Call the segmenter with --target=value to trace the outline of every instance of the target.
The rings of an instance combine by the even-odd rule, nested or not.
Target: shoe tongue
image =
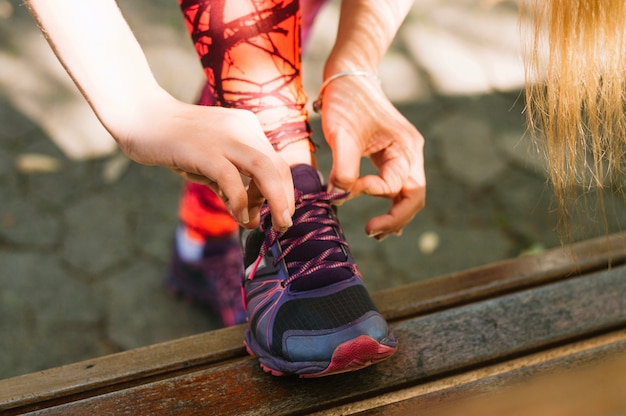
[[[292,290],[300,291],[323,287],[342,280],[348,279],[352,276],[352,272],[345,268],[324,268],[300,279],[293,281],[291,285]],[[320,177],[316,169],[308,165],[300,164],[292,167],[291,172],[295,188],[303,194],[316,194],[324,190]],[[339,244],[335,242],[325,241],[307,241],[298,245],[286,258],[287,261],[297,261],[306,262],[310,260],[312,255],[319,254],[332,247]],[[321,225],[315,223],[302,223],[294,226],[284,234],[285,236],[292,237],[305,234],[313,230]],[[330,255],[326,261],[346,261],[346,256],[341,249],[337,253]]]
[[[303,194],[312,194],[321,192],[323,188],[321,182],[320,176],[315,168],[309,165],[299,164],[291,167],[291,171],[294,184],[294,187]]]

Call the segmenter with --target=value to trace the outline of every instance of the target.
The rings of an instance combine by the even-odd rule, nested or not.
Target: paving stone
[[[443,227],[433,222],[420,226],[420,221],[416,220],[406,227],[402,236],[397,238],[388,238],[381,244],[384,248],[386,260],[392,270],[398,270],[398,265],[402,265],[402,270],[410,270],[411,281],[418,281],[490,263],[499,260],[510,257],[512,247],[511,242],[499,229],[476,227],[462,223]],[[419,240],[425,232],[433,233],[439,237],[439,244],[434,253],[422,253],[419,249]]]
[[[22,30],[14,45],[22,51],[18,56],[3,55],[3,71],[0,75],[0,80],[7,95],[11,97],[15,107],[32,119],[72,158],[82,158],[108,154],[117,147],[109,133],[105,130],[63,69],[40,33],[34,30]]]
[[[33,310],[28,303],[14,292],[3,288],[0,291],[0,351],[4,351],[0,356],[0,378],[5,378],[27,372],[32,370],[32,365],[22,352],[27,350],[29,346],[33,344],[32,340],[35,331],[34,324]]]
[[[355,261],[362,275],[365,285],[371,293],[391,288],[398,287],[407,282],[408,275],[403,268],[390,273],[390,268],[385,259],[383,254],[379,255],[371,252],[366,254],[355,254]],[[412,277],[408,278],[412,281]],[[379,244],[385,244],[384,242]]]
[[[534,245],[548,248],[559,246],[559,239],[556,231],[557,219],[554,209],[554,201],[548,185],[545,180],[526,171],[515,169],[508,169],[506,174],[501,176],[500,180],[494,185],[499,202],[503,209],[500,214],[500,221],[523,241],[525,246],[522,250]]]
[[[182,180],[176,175],[165,169],[142,166],[134,164],[127,174],[110,187],[107,192],[122,200],[124,205],[130,207],[131,217],[130,227],[133,246],[138,252],[146,254],[163,262],[168,262],[175,228],[179,222],[178,215],[178,209],[182,187]]]
[[[62,248],[62,255],[64,260],[87,273],[100,273],[113,266],[129,258],[130,234],[127,228],[126,211],[119,201],[112,200],[96,194],[78,202],[68,207],[64,214],[64,218],[67,230]]]
[[[31,356],[35,370],[39,370],[92,359],[120,351],[111,345],[107,339],[103,337],[104,333],[101,325],[61,324],[56,326],[48,326],[38,331],[35,344],[29,347],[25,356]]]
[[[604,236],[606,233],[617,232],[626,230],[626,203],[624,195],[607,189],[602,194],[598,194],[597,189],[582,190],[578,189],[578,193],[575,201],[567,201],[567,207],[571,215],[564,220],[566,229],[562,230],[562,237],[565,242],[579,241],[585,239]]]
[[[44,133],[40,131],[33,131],[27,134],[33,137],[23,146],[18,154],[25,153],[34,153],[43,154],[58,159],[63,162],[69,161],[67,155]]]
[[[388,210],[389,204],[383,201],[369,197],[362,197],[357,200],[348,201],[339,208],[339,217],[346,239],[350,246],[355,261],[362,273],[367,287],[373,291],[398,286],[404,281],[404,276],[400,273],[388,274],[388,263],[384,255],[383,244],[365,234],[365,227],[367,220],[375,215],[381,215]]]
[[[378,72],[383,90],[391,102],[396,103],[422,101],[428,99],[431,95],[430,86],[417,70],[415,65],[406,55],[399,52],[388,52],[381,63]]]
[[[20,175],[26,184],[27,194],[28,199],[34,202],[57,209],[64,209],[75,201],[87,195],[91,195],[100,180],[89,168],[87,162],[73,162],[65,164],[63,169],[59,172],[55,172],[42,174]]]
[[[133,230],[134,234],[134,245],[137,251],[148,255],[165,263],[169,261],[175,228],[179,222],[176,213],[173,209],[168,215],[146,211],[146,212],[137,216],[135,226]]]
[[[167,214],[177,211],[182,188],[182,178],[165,168],[140,165],[132,162],[125,174],[114,183],[108,186],[105,190],[109,197],[118,199],[132,211],[141,213],[145,210]]]
[[[99,329],[95,327],[82,327],[75,325],[69,325],[52,328],[35,328],[23,334],[14,330],[9,336],[0,340],[0,349],[11,352],[0,357],[0,377],[6,378],[43,370],[58,366],[86,360],[113,353],[118,351],[109,348],[102,340]]]
[[[467,44],[443,28],[437,26],[426,20],[409,23],[402,33],[414,60],[420,63],[429,74],[437,92],[444,94],[474,94],[492,90],[489,81],[480,64],[467,49]]]
[[[159,268],[137,260],[131,267],[113,275],[102,284],[103,288],[108,294],[108,311],[107,332],[111,341],[123,349],[128,349],[173,339],[217,328],[217,319],[201,308],[192,308],[187,304],[179,299],[168,294],[163,285],[163,270]]]
[[[0,178],[16,174],[13,161],[14,161],[14,155],[2,147],[0,147]]]
[[[52,255],[0,251],[0,262],[3,266],[0,275],[0,350],[4,352],[0,356],[0,377],[8,377],[52,367],[113,352],[102,340],[99,335],[99,321],[104,320],[103,300],[84,283],[70,278],[60,265],[58,259]]]
[[[481,187],[497,179],[498,175],[503,171],[506,165],[496,150],[492,138],[493,133],[489,124],[482,120],[461,114],[452,114],[433,128],[431,139],[435,139],[441,147],[443,162],[448,170],[456,179],[474,187]]]
[[[509,161],[516,165],[540,176],[545,177],[547,170],[547,160],[542,149],[542,143],[541,138],[535,138],[528,130],[525,116],[523,112],[525,104],[523,95],[511,94],[499,94],[482,101],[481,105],[482,109],[479,116],[491,123],[494,133],[494,142],[497,150]]]
[[[96,169],[97,163],[92,160],[78,161],[68,159],[59,148],[47,136],[40,132],[36,140],[23,148],[17,155],[27,153],[37,153],[55,158],[60,161],[61,168],[57,172],[35,173],[20,173],[19,177],[25,185],[26,193],[29,200],[58,209],[64,208],[73,201],[89,193],[95,188],[101,185],[102,181]]]
[[[471,94],[482,93],[500,89],[516,89],[522,86],[524,82],[523,66],[520,57],[521,44],[517,27],[517,11],[512,7],[495,7],[488,10],[477,7],[475,3],[449,2],[426,3],[415,8],[414,17],[401,30],[400,35],[405,42],[414,60],[426,69],[438,92],[445,94]]]
[[[53,324],[59,322],[68,323],[95,324],[103,318],[103,304],[100,294],[95,291],[87,284],[71,277],[67,271],[62,267],[57,256],[49,254],[1,251],[0,256],[0,262],[3,266],[0,272],[0,287],[26,302],[34,312],[34,319],[41,325]]]
[[[61,236],[61,228],[59,216],[51,213],[18,196],[5,200],[0,205],[0,236],[13,243],[24,246],[40,248],[57,246],[60,242]]]
[[[450,175],[442,164],[431,163],[426,166],[427,176],[427,189],[426,204],[422,212],[427,214],[433,221],[445,226],[458,222],[486,227],[494,225],[494,214],[497,209],[497,196],[494,191],[491,184],[481,188],[470,187],[459,181],[454,176]],[[419,218],[423,213],[418,213]]]
[[[12,154],[7,150],[0,146],[0,176],[6,175],[10,173],[15,173],[13,163],[12,163],[14,158]]]
[[[8,101],[6,97],[0,94],[0,142],[2,142],[2,147],[6,147],[7,145],[14,149],[20,147],[20,139],[30,132],[37,129],[36,125],[19,111],[15,109],[13,105]]]
[[[548,171],[546,158],[542,152],[540,143],[538,143],[527,134],[519,134],[519,132],[506,132],[499,135],[496,141],[497,149],[514,164],[527,170],[541,177],[545,177]]]

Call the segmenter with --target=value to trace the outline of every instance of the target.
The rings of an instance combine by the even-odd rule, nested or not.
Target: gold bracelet
[[[352,71],[345,71],[334,74],[329,77],[322,83],[318,96],[313,103],[313,109],[316,113],[320,113],[322,108],[322,104],[323,94],[328,85],[333,81],[338,78],[346,76],[363,76],[372,77],[376,79],[380,82],[378,75],[372,72],[361,70],[356,70]]]

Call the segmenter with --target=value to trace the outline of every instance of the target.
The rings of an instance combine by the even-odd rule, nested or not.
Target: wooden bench
[[[311,380],[272,377],[261,371],[256,360],[247,355],[242,344],[243,326],[229,328],[0,381],[0,412],[8,415],[26,413],[76,415],[128,414],[240,414],[263,415],[303,414],[441,414],[455,404],[496,392],[507,386],[561,369],[592,367],[621,359],[626,350],[626,232],[575,244],[570,247],[518,258],[374,294],[374,299],[382,313],[388,318],[400,342],[398,353],[383,363],[357,372]],[[607,376],[604,380],[612,386],[619,385],[623,372],[618,376]],[[626,368],[619,360],[612,368]],[[563,404],[575,402],[575,397],[569,397]],[[626,396],[618,404],[626,408]]]

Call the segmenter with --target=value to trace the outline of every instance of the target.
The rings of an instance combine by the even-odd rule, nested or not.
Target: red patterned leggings
[[[305,109],[306,97],[302,86],[301,69],[301,42],[306,43],[315,16],[326,0],[178,0],[188,29],[205,72],[207,82],[200,95],[198,104],[246,109],[255,113],[259,119],[267,137],[277,150],[290,143],[309,139],[308,115]],[[206,186],[187,182],[184,187],[179,212],[181,222],[202,235],[218,236],[230,233],[237,228],[237,224],[226,210],[221,200]]]

